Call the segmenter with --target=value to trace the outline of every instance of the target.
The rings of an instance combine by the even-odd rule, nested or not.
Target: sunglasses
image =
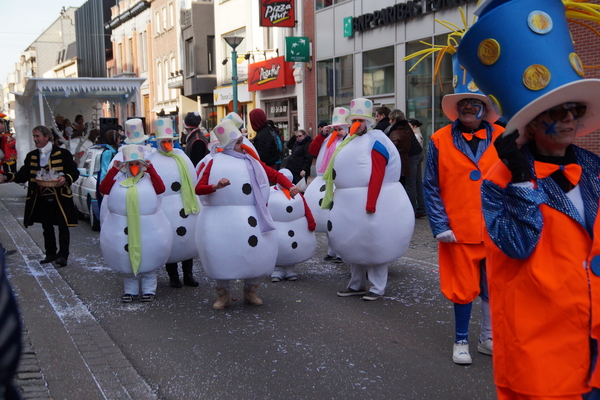
[[[477,99],[464,99],[460,101],[456,104],[460,107],[467,106],[465,105],[470,104],[474,106],[482,106],[486,104],[482,101]]]
[[[575,120],[584,116],[588,107],[585,104],[576,102],[570,102],[568,103],[564,103],[563,105],[549,109],[539,114],[538,116],[547,115],[551,120],[556,122],[562,120],[566,117],[568,112],[570,112]]]
[[[296,135],[295,134],[296,138],[301,138],[305,135],[299,134],[301,135]]]

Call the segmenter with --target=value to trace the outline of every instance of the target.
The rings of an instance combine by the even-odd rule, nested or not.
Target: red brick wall
[[[304,20],[304,33],[309,39],[313,46],[312,51],[313,56],[310,65],[308,69],[309,62],[304,69],[305,107],[305,121],[299,121],[300,125],[304,127],[307,132],[310,132],[312,127],[312,137],[317,133],[317,119],[316,100],[317,96],[316,87],[316,67],[315,56],[316,52],[315,31],[315,4],[314,0],[306,0],[302,2],[303,6]]]
[[[587,28],[577,23],[571,22],[569,24],[572,34],[576,53],[578,54],[584,66],[600,66],[600,37],[595,33],[591,31]],[[581,138],[577,139],[576,144],[588,150],[600,155],[600,129]],[[593,78],[600,79],[600,68],[585,68],[585,78]],[[593,26],[598,31],[598,25],[581,20],[577,20]],[[600,4],[600,0],[588,0],[587,3]],[[600,92],[598,95],[598,101],[600,101]]]

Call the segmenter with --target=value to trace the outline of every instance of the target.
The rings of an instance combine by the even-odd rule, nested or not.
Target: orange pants
[[[485,247],[483,243],[475,244],[451,243],[439,242],[438,253],[441,291],[450,301],[460,304],[466,304],[471,302],[480,294],[480,262],[486,258]]]
[[[517,393],[507,388],[501,387],[497,387],[498,400],[582,400],[582,394],[576,395],[554,396],[540,396],[528,395]]]

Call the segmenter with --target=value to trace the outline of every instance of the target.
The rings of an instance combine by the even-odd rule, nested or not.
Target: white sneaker
[[[493,353],[493,342],[491,338],[484,341],[479,340],[477,349],[480,353],[488,355],[492,355]]]
[[[472,364],[472,358],[469,352],[469,345],[467,340],[461,340],[454,343],[453,348],[453,362],[457,364],[464,365]]]

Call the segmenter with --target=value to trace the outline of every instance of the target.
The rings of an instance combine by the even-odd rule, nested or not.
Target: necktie
[[[559,165],[535,161],[534,166],[537,178],[540,179],[545,178],[560,170],[568,181],[573,185],[573,187],[577,185],[580,179],[582,169],[580,165],[576,164]]]
[[[482,129],[475,132],[470,133],[464,132],[462,132],[463,137],[468,141],[470,141],[474,138],[472,137],[476,137],[483,140],[486,139],[486,134],[487,134],[485,129]]]

